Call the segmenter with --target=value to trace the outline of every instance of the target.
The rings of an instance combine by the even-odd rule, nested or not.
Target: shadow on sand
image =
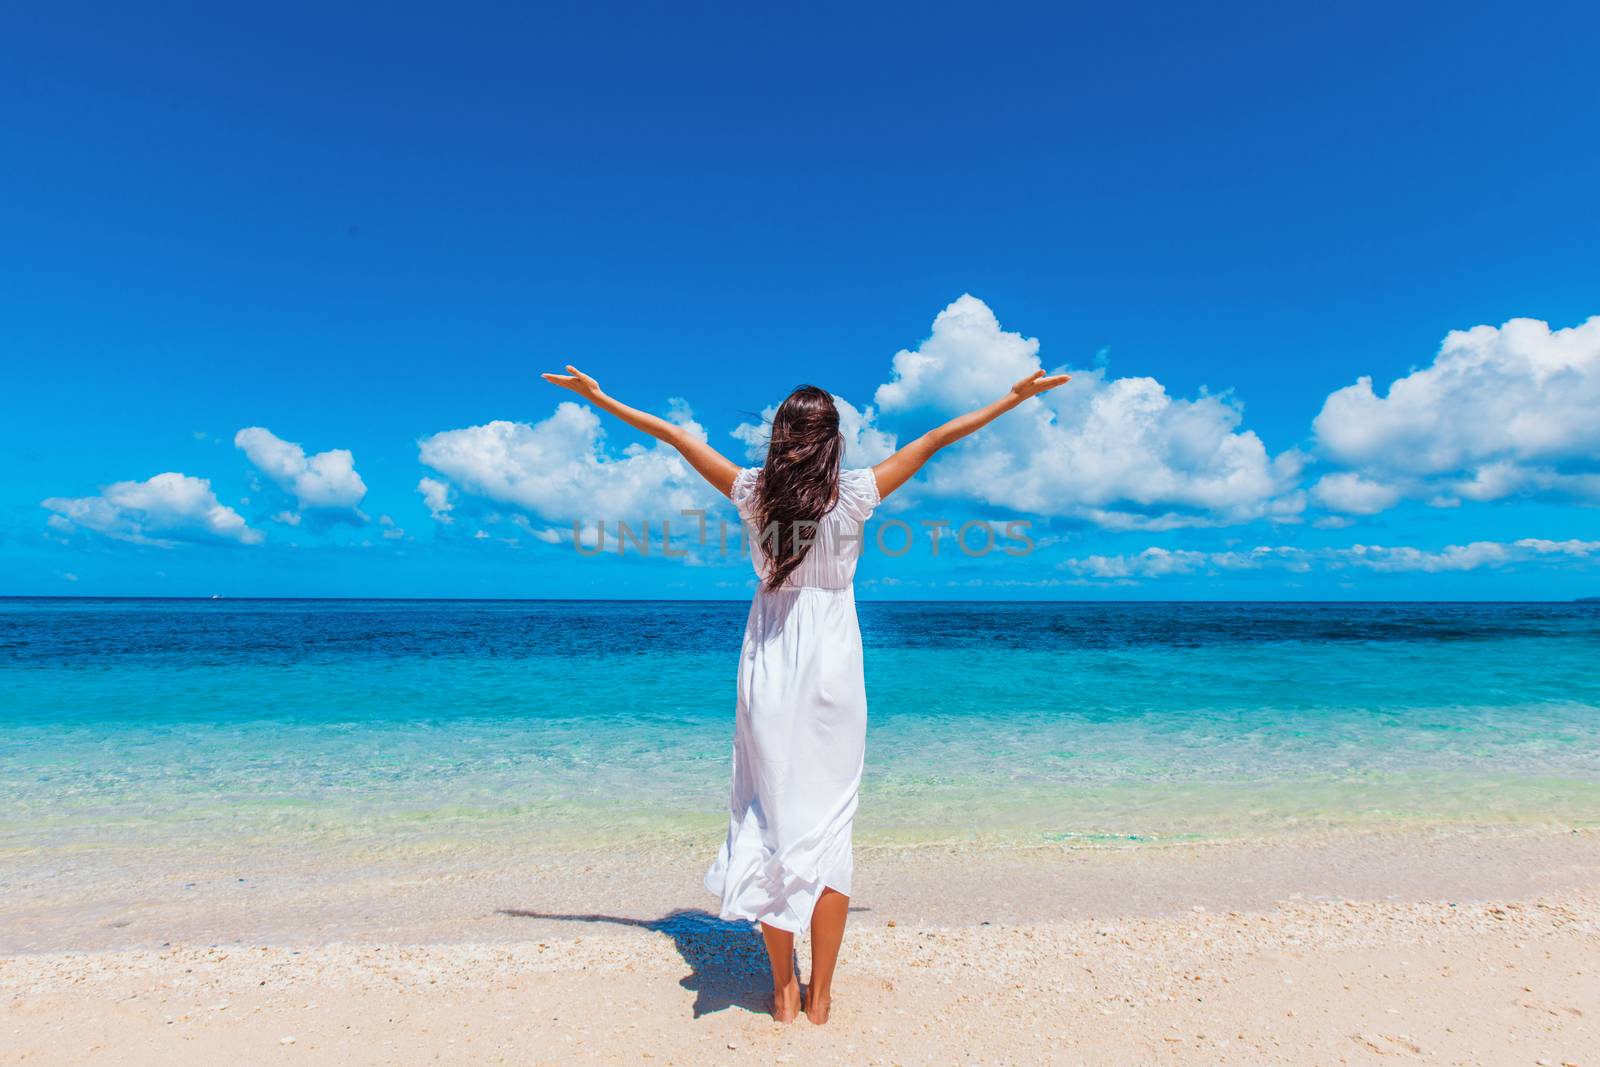
[[[667,936],[691,971],[679,984],[697,994],[693,1010],[694,1018],[735,1006],[754,1013],[766,1014],[771,1008],[771,975],[763,940],[756,923],[726,921],[700,909],[680,909],[654,920],[595,914],[547,913],[521,909],[501,909],[499,914],[511,917],[563,922],[609,924],[639,928]],[[868,909],[851,907],[852,912]]]
[[[518,909],[502,909],[500,914],[513,917],[566,922],[608,924],[640,928],[668,936],[691,971],[679,984],[697,994],[693,1012],[695,1018],[734,1006],[753,1012],[766,1013],[771,1005],[771,980],[764,944],[758,928],[753,923],[725,921],[702,910],[679,909],[655,921],[598,914],[545,913]]]

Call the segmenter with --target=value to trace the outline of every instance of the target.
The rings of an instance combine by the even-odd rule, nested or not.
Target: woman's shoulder
[[[843,469],[840,475],[841,483],[857,489],[871,487],[875,493],[876,487],[876,475],[871,467]]]
[[[880,501],[874,470],[870,468],[854,468],[840,471],[840,504],[848,502],[850,511],[863,520]]]
[[[729,495],[736,507],[742,511],[753,495],[761,473],[761,467],[748,467],[740,470],[736,475]]]

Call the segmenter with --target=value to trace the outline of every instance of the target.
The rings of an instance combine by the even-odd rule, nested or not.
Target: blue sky
[[[1600,592],[1600,348],[1600,222],[1600,100],[1590,52],[1600,18],[1576,3],[1213,7],[822,7],[784,14],[708,6],[683,15],[596,6],[518,12],[495,6],[314,10],[49,5],[11,14],[0,48],[8,165],[0,170],[0,349],[7,373],[0,441],[10,459],[0,496],[0,593],[162,595],[744,596],[750,575],[740,559],[584,558],[553,538],[575,518],[658,518],[704,502],[678,469],[614,422],[603,433],[535,375],[574,360],[622,399],[691,420],[741,463],[761,412],[801,381],[825,385],[861,417],[853,455],[866,462],[1033,365],[1074,369],[1075,385],[946,456],[884,519],[1030,521],[1037,548],[1025,557],[869,553],[861,568],[864,597],[1563,598]]]

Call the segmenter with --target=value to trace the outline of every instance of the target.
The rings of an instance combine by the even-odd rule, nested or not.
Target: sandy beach
[[[480,848],[442,849],[425,858],[260,855],[193,857],[161,878],[126,855],[32,868],[14,861],[0,933],[4,1063],[757,1063],[1328,1063],[1595,1064],[1600,1060],[1600,834],[1557,828],[1315,836],[1288,840],[1081,850],[866,849],[831,1023],[778,1026],[765,1017],[767,977],[757,934],[709,915],[697,885],[699,843],[629,855],[549,854],[519,863]]]

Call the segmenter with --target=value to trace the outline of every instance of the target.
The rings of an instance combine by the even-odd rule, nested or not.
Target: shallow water
[[[618,847],[708,833],[724,819],[736,659],[746,607],[744,603],[0,600],[0,856],[143,842],[170,847],[285,840],[411,848],[491,837],[546,847]],[[1600,607],[1556,604],[861,604],[871,713],[858,842],[1124,845],[1371,826],[1600,825]]]

